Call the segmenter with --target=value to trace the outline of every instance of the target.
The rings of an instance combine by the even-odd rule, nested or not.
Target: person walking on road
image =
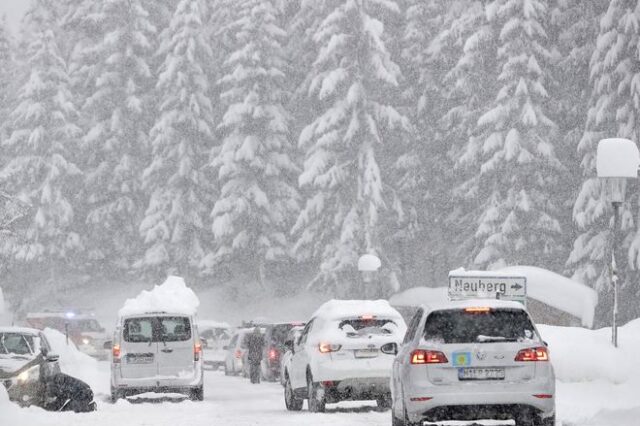
[[[259,327],[255,327],[254,331],[248,336],[248,354],[250,378],[251,383],[255,384],[260,383],[260,367],[264,343],[264,338]]]

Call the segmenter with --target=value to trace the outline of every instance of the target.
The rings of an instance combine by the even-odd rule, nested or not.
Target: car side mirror
[[[396,343],[392,342],[393,343],[388,343],[382,346],[381,347],[380,349],[382,353],[392,355],[397,355],[398,351],[398,346]]]
[[[114,342],[110,341],[106,341],[103,345],[103,349],[108,349],[109,351],[112,347],[112,343]]]
[[[55,362],[59,360],[59,356],[58,354],[54,354],[48,353],[45,358],[47,362]]]

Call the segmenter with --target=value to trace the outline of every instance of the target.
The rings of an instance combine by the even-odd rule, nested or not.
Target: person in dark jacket
[[[254,331],[248,335],[248,350],[249,372],[251,383],[255,384],[260,383],[260,366],[262,358],[262,354],[264,343],[264,338],[259,328],[260,327],[255,327]]]

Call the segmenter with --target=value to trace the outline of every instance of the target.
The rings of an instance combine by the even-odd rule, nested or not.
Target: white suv
[[[453,302],[434,309],[420,308],[411,321],[402,346],[394,363],[392,381],[392,417],[394,426],[422,425],[423,421],[436,422],[449,420],[512,419],[520,426],[553,426],[555,417],[555,376],[549,357],[549,351],[523,305],[516,302],[489,300]]]
[[[287,409],[296,411],[302,409],[303,399],[308,399],[309,411],[320,412],[324,411],[326,403],[333,403],[345,400],[376,400],[381,407],[390,407],[390,375],[394,356],[393,349],[401,340],[407,327],[400,314],[385,301],[352,301],[332,300],[321,306],[305,327],[294,346],[291,359],[285,371],[285,402]]]

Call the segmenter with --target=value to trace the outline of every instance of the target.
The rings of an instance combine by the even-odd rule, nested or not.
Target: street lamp
[[[368,289],[369,285],[374,279],[378,270],[381,266],[381,261],[376,255],[370,254],[366,254],[361,256],[358,260],[358,269],[361,273],[364,287],[363,289],[363,293],[368,293]]]
[[[606,199],[611,202],[614,212],[614,219],[611,240],[611,263],[610,267],[611,279],[614,292],[612,323],[612,342],[614,347],[618,347],[617,334],[618,292],[618,284],[617,267],[615,257],[615,250],[617,242],[616,236],[619,220],[619,210],[625,198],[626,184],[628,178],[637,178],[640,164],[640,154],[635,143],[627,139],[618,138],[602,139],[598,144],[596,159],[597,176],[604,180],[603,192]]]

